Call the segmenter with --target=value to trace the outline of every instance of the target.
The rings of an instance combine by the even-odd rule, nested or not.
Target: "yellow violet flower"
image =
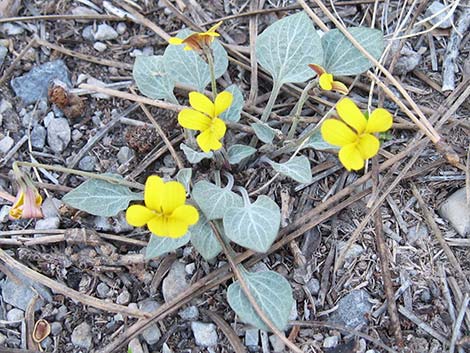
[[[366,160],[376,155],[380,146],[380,142],[372,133],[384,132],[391,128],[393,121],[392,115],[386,110],[382,108],[378,108],[373,111],[367,119],[354,102],[348,98],[343,98],[337,105],[336,109],[342,121],[335,119],[329,119],[324,122],[321,127],[321,133],[324,140],[333,145],[341,147],[338,157],[347,170],[359,170],[363,168]]]
[[[212,150],[217,150],[221,148],[222,144],[220,140],[224,137],[226,130],[226,125],[223,120],[217,117],[222,113],[229,108],[232,103],[233,96],[229,91],[224,91],[217,95],[214,102],[204,95],[198,92],[189,92],[189,100],[190,104],[193,109],[189,108],[183,109],[178,115],[178,122],[184,127],[193,130],[202,131],[197,137],[197,142],[201,149],[206,153]]]
[[[327,72],[322,66],[315,64],[309,64],[309,67],[316,72],[319,78],[319,83],[320,87],[324,90],[333,90],[343,94],[348,94],[348,89],[342,82],[333,80],[333,75]]]
[[[190,205],[185,205],[186,197],[186,192],[184,187],[181,183],[174,181],[164,182],[159,176],[149,176],[145,184],[144,193],[144,201],[145,205],[131,205],[126,212],[126,219],[129,224],[136,227],[140,227],[146,225],[151,232],[157,236],[175,238],[181,237],[187,233],[189,226],[196,224],[199,218],[198,212],[196,208]]]
[[[37,189],[32,185],[28,186],[21,181],[19,190],[17,195],[11,208],[9,212],[9,217],[14,220],[21,219],[44,218],[41,210],[42,198]]]
[[[215,38],[221,35],[216,32],[222,23],[221,21],[212,26],[207,32],[198,32],[194,33],[183,39],[181,38],[173,37],[169,38],[168,42],[173,45],[178,45],[185,44],[184,50],[191,50],[202,51],[204,47],[209,47]]]

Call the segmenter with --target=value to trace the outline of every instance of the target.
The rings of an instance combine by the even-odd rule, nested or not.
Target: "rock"
[[[178,295],[188,288],[189,284],[186,279],[185,265],[177,261],[175,261],[172,265],[168,274],[163,281],[162,286],[162,291],[165,302],[168,302],[172,300]]]
[[[8,49],[5,47],[0,45],[0,66],[3,65],[4,60],[6,56],[8,53]]]
[[[121,22],[117,25],[116,30],[118,33],[118,34],[122,35],[123,34],[127,31],[127,27],[126,23],[122,22]]]
[[[122,146],[124,147],[121,147],[117,155],[117,158],[120,164],[124,164],[128,162],[129,160],[135,156],[135,151],[126,146]]]
[[[368,321],[366,316],[371,310],[372,306],[369,301],[370,297],[368,293],[363,290],[355,290],[339,300],[337,309],[331,316],[330,321],[344,325],[348,328],[355,328],[361,325],[366,325]]]
[[[41,150],[44,148],[46,140],[46,136],[47,134],[46,130],[42,125],[36,124],[33,128],[31,132],[31,143],[33,148]]]
[[[306,286],[309,291],[311,295],[317,295],[319,292],[320,288],[320,284],[319,280],[315,278],[311,278],[307,283]]]
[[[84,134],[77,129],[74,129],[72,132],[72,141],[75,142],[79,141],[83,135]]]
[[[1,1],[0,2],[0,18],[7,17],[12,17],[16,16],[18,12],[21,5],[21,0],[3,0]]]
[[[68,310],[66,306],[65,305],[61,305],[57,310],[56,317],[55,315],[55,320],[60,321],[62,321],[68,314]]]
[[[40,99],[47,99],[48,88],[50,83],[54,80],[57,79],[63,82],[68,86],[71,87],[68,70],[63,60],[58,60],[54,61],[51,61],[35,67],[25,75],[15,78],[11,80],[11,85],[16,95],[20,97],[25,104],[31,104]]]
[[[217,345],[218,337],[215,324],[209,323],[204,323],[195,321],[191,323],[191,328],[193,332],[197,346],[208,347]]]
[[[58,217],[59,217],[59,209],[62,205],[63,203],[59,200],[55,198],[49,197],[47,197],[43,202],[41,208],[42,211],[45,218]]]
[[[398,59],[394,68],[393,73],[399,75],[403,75],[414,70],[419,64],[421,60],[422,56],[421,54],[415,51],[409,46],[405,44],[400,51],[400,55]]]
[[[47,139],[49,147],[55,152],[59,153],[64,151],[71,139],[71,131],[68,122],[65,118],[58,118],[51,121],[47,129]]]
[[[90,25],[85,27],[82,32],[82,37],[86,40],[90,41],[94,41],[94,39],[93,26]]]
[[[414,353],[429,353],[429,343],[427,339],[422,337],[417,337],[414,335],[408,335],[406,338],[406,346]]]
[[[79,169],[86,171],[93,171],[96,169],[96,165],[97,161],[96,157],[92,156],[85,156],[80,160],[78,165],[79,167]]]
[[[14,139],[9,136],[4,136],[0,141],[0,153],[5,154],[7,154],[9,150],[13,147],[14,143]]]
[[[144,340],[145,340],[147,344],[152,345],[158,342],[161,337],[161,333],[157,325],[158,324],[153,323],[153,324],[143,331],[141,335]],[[140,310],[151,313],[158,309],[161,305],[157,302],[153,300],[148,299],[137,303]]]
[[[52,297],[48,289],[43,286],[42,285],[30,280],[20,273],[16,271],[12,274],[19,279],[18,283],[8,278],[0,282],[1,292],[3,300],[7,303],[24,311],[26,310],[32,298],[37,294],[30,288],[31,286],[37,291],[41,298],[43,298],[48,302],[52,302]],[[36,303],[35,310],[39,310],[44,304],[44,300],[40,299]]]
[[[9,326],[18,327],[21,325],[21,322],[24,318],[24,311],[21,310],[16,308],[12,308],[14,309],[9,310],[7,314],[7,321],[17,321],[17,323],[13,323]]]
[[[196,268],[196,267],[195,263],[191,262],[193,263],[188,264],[185,266],[185,270],[188,275],[192,275],[194,272]]]
[[[277,336],[275,335],[271,335],[269,338],[269,340],[273,349],[273,352],[277,353],[280,352],[284,352],[285,346],[284,342]]]
[[[439,210],[440,215],[445,219],[449,221],[450,223],[460,236],[464,237],[470,235],[470,206],[467,202],[466,197],[466,192],[465,187],[458,190],[448,197],[446,201],[442,204]]]
[[[247,329],[245,333],[245,345],[249,347],[257,347],[259,343],[259,330],[254,328],[250,329]]]
[[[0,346],[4,346],[7,339],[7,337],[1,333],[0,334]]]
[[[142,346],[138,338],[134,338],[129,342],[128,347],[128,351],[134,353],[144,353],[143,347]]]
[[[428,230],[426,226],[419,223],[419,224],[410,228],[409,229],[407,236],[408,242],[410,245],[414,245],[416,243],[420,241],[426,241],[428,237]]]
[[[94,39],[98,41],[112,40],[117,38],[119,35],[114,28],[106,24],[99,24],[96,32],[94,35]]]
[[[0,223],[6,223],[8,220],[9,222],[9,212],[11,208],[11,206],[5,205],[0,208]]]
[[[100,283],[99,283],[96,289],[98,296],[98,297],[102,298],[106,298],[110,291],[110,289],[108,285],[102,282]]]
[[[25,31],[23,27],[12,23],[6,23],[2,25],[0,25],[0,32],[5,34],[9,36],[12,36],[21,34]]]
[[[104,52],[107,48],[106,44],[101,42],[95,42],[93,46],[95,50],[97,50],[99,52]]]
[[[292,321],[296,320],[298,317],[297,303],[294,299],[292,306],[290,314],[288,319]]]
[[[425,13],[425,17],[435,16],[429,19],[432,25],[438,25],[437,28],[446,29],[452,26],[454,14],[452,13],[449,17],[449,6],[445,6],[445,5],[438,1],[434,1],[427,9]]]
[[[71,337],[71,341],[74,346],[86,349],[90,349],[92,345],[92,335],[91,328],[89,324],[85,322],[84,322],[79,325],[75,327],[72,333]]]
[[[51,327],[51,334],[54,336],[58,336],[61,332],[63,328],[61,323],[59,322],[52,322]]]
[[[162,347],[162,349],[161,353],[173,353],[173,352],[168,346],[166,342],[165,342]]]
[[[38,230],[59,229],[60,221],[59,217],[49,217],[47,218],[36,220],[35,229]],[[44,236],[47,234],[42,234],[38,232],[34,234],[34,238],[39,238]]]
[[[120,305],[127,305],[130,301],[131,297],[129,292],[126,290],[125,290],[121,292],[116,299],[116,303]]]
[[[71,10],[71,13],[76,16],[93,15],[98,15],[97,11],[94,10],[88,7],[82,6],[77,6]],[[78,22],[89,22],[94,20],[79,19],[81,20],[75,20]]]
[[[50,351],[51,346],[52,348],[53,340],[50,338],[52,337],[47,337],[40,343],[42,348],[46,351]]]
[[[345,264],[351,263],[353,261],[363,253],[364,251],[363,247],[357,244],[353,244],[346,253],[345,258]],[[340,254],[347,243],[343,241],[339,241],[338,244],[338,250]]]
[[[339,342],[339,340],[338,336],[328,336],[330,337],[326,337],[323,342],[323,348],[333,348],[337,346]]]
[[[195,306],[190,306],[179,312],[179,316],[184,320],[195,320],[198,318],[199,314],[198,308]]]
[[[100,87],[105,87],[106,85],[104,82],[93,77],[88,77],[87,80],[87,84],[94,85]],[[92,97],[100,99],[110,99],[110,96],[106,94],[102,93],[96,93],[92,94]],[[92,120],[94,118],[93,116]]]
[[[54,119],[55,121],[55,116],[54,112],[51,111],[45,116],[43,121],[46,128],[48,128],[50,124]]]

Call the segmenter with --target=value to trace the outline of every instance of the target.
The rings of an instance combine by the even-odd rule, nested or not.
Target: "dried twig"
[[[463,319],[470,300],[468,293],[465,293],[459,312],[454,324],[453,331],[450,343],[449,352],[450,353],[454,353],[455,349],[456,342],[460,335],[460,331]]]
[[[211,320],[215,322],[220,329],[225,335],[227,339],[230,343],[235,353],[246,353],[246,350],[238,336],[227,322],[220,316],[214,312],[207,310],[203,310],[204,314],[210,317]]]
[[[398,309],[400,313],[415,324],[421,329],[444,344],[448,346],[449,342],[447,338],[427,324],[417,316],[411,311],[400,305]]]

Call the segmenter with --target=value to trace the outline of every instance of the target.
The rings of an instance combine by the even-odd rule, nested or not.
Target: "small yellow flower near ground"
[[[339,158],[341,162],[347,170],[359,170],[363,168],[366,160],[376,155],[380,147],[380,142],[372,133],[384,132],[390,129],[393,123],[393,117],[388,111],[382,108],[378,108],[373,111],[367,119],[354,102],[348,98],[343,98],[336,106],[337,111],[342,121],[335,119],[329,119],[324,122],[321,127],[321,133],[324,140],[333,145],[341,147],[339,154]]]
[[[327,72],[322,66],[315,64],[309,64],[309,67],[316,72],[319,78],[319,83],[320,87],[324,90],[333,90],[343,94],[348,94],[348,89],[342,82],[333,80],[333,75]]]
[[[178,45],[185,44],[184,50],[189,50],[202,51],[204,47],[209,47],[215,38],[221,35],[216,32],[222,23],[221,21],[212,26],[207,32],[200,32],[194,33],[183,39],[181,38],[173,37],[169,38],[168,42],[173,45]]]
[[[145,205],[131,205],[126,212],[126,219],[129,224],[136,227],[140,227],[147,225],[148,229],[155,235],[163,237],[178,238],[183,236],[187,233],[189,226],[196,224],[199,218],[198,212],[196,208],[190,205],[185,205],[186,197],[186,192],[184,187],[181,183],[174,181],[164,182],[159,176],[151,176],[147,178],[144,190],[144,201]]]
[[[206,153],[212,150],[217,150],[221,148],[222,144],[220,140],[224,137],[226,130],[226,125],[223,120],[217,117],[222,113],[229,108],[232,103],[233,96],[229,91],[224,91],[217,95],[214,102],[204,95],[198,92],[189,92],[189,100],[190,104],[193,109],[189,108],[183,109],[178,115],[178,121],[181,126],[193,130],[202,131],[197,137],[197,142],[201,149]]]
[[[15,220],[20,219],[24,219],[43,218],[43,214],[41,210],[42,198],[37,189],[33,186],[21,185],[17,195],[13,204],[9,212],[9,217]]]

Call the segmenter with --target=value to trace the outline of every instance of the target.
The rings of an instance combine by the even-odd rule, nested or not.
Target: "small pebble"
[[[130,301],[130,293],[126,290],[124,290],[124,291],[120,293],[116,299],[116,303],[120,305],[127,305]]]
[[[438,25],[437,28],[446,29],[452,26],[454,14],[452,13],[449,17],[449,7],[438,1],[434,1],[427,9],[425,13],[426,17],[435,16],[429,20],[433,25]]]
[[[142,346],[138,338],[134,338],[129,342],[128,347],[128,351],[134,353],[144,353],[143,347]]]
[[[331,348],[329,349],[336,347],[338,344],[339,340],[338,336],[328,336],[330,337],[326,337],[323,342],[323,348]]]
[[[126,23],[122,22],[121,22],[117,25],[116,29],[117,33],[121,35],[125,33],[127,29],[127,27]]]
[[[121,147],[117,155],[117,158],[120,164],[124,164],[128,162],[129,160],[135,156],[135,151],[126,146],[122,146],[124,147]]]
[[[14,143],[14,139],[9,136],[4,136],[0,141],[0,153],[5,154],[7,154],[9,150],[13,147]]]
[[[46,130],[42,125],[36,124],[33,128],[31,132],[31,143],[33,148],[41,150],[44,148],[46,140],[46,136],[47,134]]]
[[[18,25],[11,23],[6,23],[2,25],[0,25],[0,32],[5,34],[9,36],[12,36],[21,34],[24,32],[24,28]]]
[[[275,335],[271,335],[269,338],[269,340],[273,349],[273,352],[277,353],[284,352],[285,346],[284,342],[277,336]]]
[[[460,236],[464,237],[470,234],[470,206],[467,202],[466,197],[466,191],[465,186],[452,194],[447,199],[441,206],[439,210],[440,215],[447,220],[448,220]]]
[[[61,305],[57,310],[56,317],[55,315],[55,320],[60,321],[62,321],[68,314],[68,310],[66,306],[65,305]]]
[[[166,303],[170,301],[190,286],[186,279],[185,265],[179,261],[175,261],[172,265],[169,272],[167,276],[163,281],[162,286],[162,292]]]
[[[97,160],[95,156],[84,156],[79,162],[79,169],[86,171],[93,171],[97,168],[96,167]]]
[[[257,347],[259,343],[259,330],[254,328],[250,329],[247,329],[245,333],[245,345],[248,346]]]
[[[2,46],[0,46],[0,67],[3,63],[5,58],[8,53],[8,49],[6,47]]]
[[[55,198],[49,197],[47,197],[43,202],[41,207],[43,214],[45,218],[55,217],[59,217],[59,209],[62,205],[63,203],[59,200]]]
[[[73,142],[76,142],[80,140],[83,135],[83,133],[77,129],[74,129],[71,134],[71,138]]]
[[[99,52],[104,52],[107,48],[106,44],[101,42],[95,42],[93,46],[95,50],[97,50]]]
[[[190,306],[179,312],[179,316],[184,320],[195,320],[197,319],[199,315],[199,311],[197,307],[195,306]]]
[[[60,220],[59,217],[47,217],[49,218],[40,219],[36,221],[35,228],[37,230],[41,230],[58,229],[60,224]],[[34,234],[34,238],[39,238],[48,235],[43,233],[38,232]]]
[[[51,334],[54,336],[58,336],[61,332],[63,328],[61,323],[59,322],[52,322],[51,327]]]
[[[71,131],[68,122],[65,118],[58,118],[52,120],[49,124],[47,128],[47,141],[49,146],[53,151],[58,153],[63,152],[68,145],[71,139]]]
[[[13,322],[14,321],[18,321],[17,323],[11,324],[9,325],[15,327],[19,327],[21,324],[21,320],[25,319],[24,318],[24,311],[21,310],[16,308],[12,308],[14,309],[9,310],[7,314],[7,321]]]
[[[306,285],[311,295],[317,295],[319,292],[320,288],[320,284],[319,280],[315,278],[311,278],[307,283]]]
[[[208,347],[217,345],[218,337],[215,325],[211,323],[193,322],[191,324],[191,328],[193,332],[197,346]]]
[[[94,33],[94,39],[98,41],[112,40],[117,38],[119,35],[114,28],[106,24],[99,24],[96,33]]]
[[[9,222],[9,212],[11,208],[11,206],[7,205],[5,205],[0,208],[0,223],[6,223],[8,220]]]
[[[190,263],[185,266],[185,270],[188,275],[192,275],[194,273],[195,269],[196,268],[195,263]]]
[[[96,289],[97,293],[100,298],[106,298],[108,294],[110,291],[110,289],[108,285],[102,282],[100,283],[99,283]]]
[[[52,346],[53,342],[52,338],[51,337],[47,337],[40,343],[42,348],[47,351],[49,351]]]
[[[89,324],[85,322],[84,322],[79,325],[75,327],[73,331],[71,336],[71,340],[72,344],[78,347],[86,349],[90,349],[92,344],[92,335],[91,328]]]

